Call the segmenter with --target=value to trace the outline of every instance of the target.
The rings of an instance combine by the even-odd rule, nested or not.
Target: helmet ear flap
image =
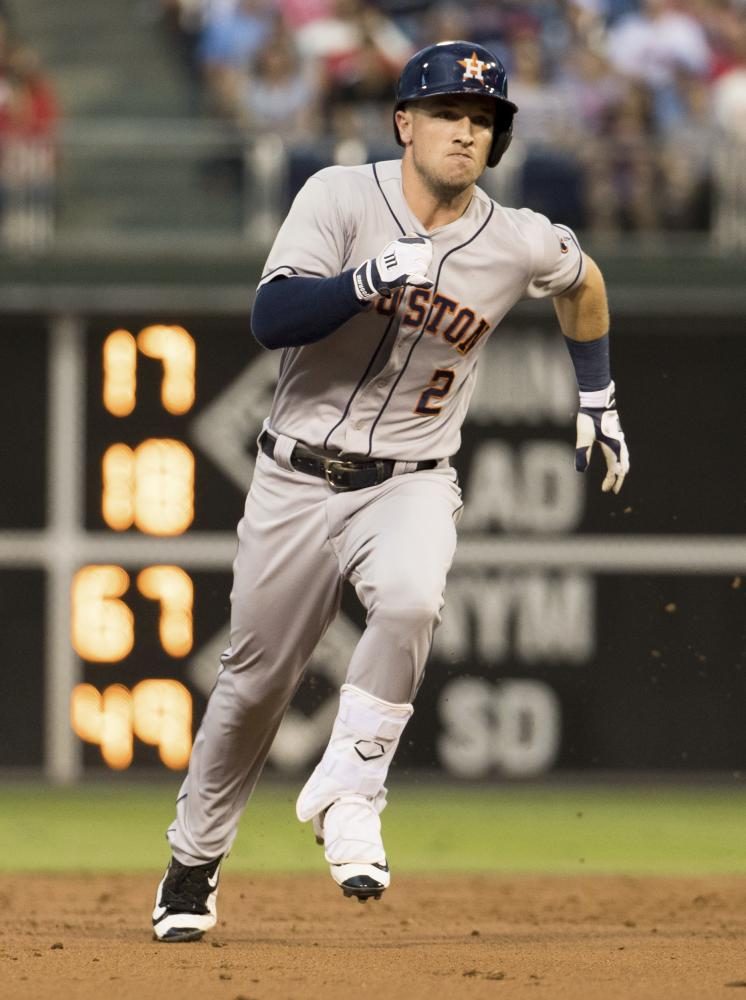
[[[490,168],[496,166],[508,148],[512,140],[514,111],[500,103],[496,109],[493,131],[493,141],[487,163]]]
[[[487,163],[488,167],[495,167],[498,163],[508,148],[512,140],[512,124],[507,130],[497,133],[493,141],[489,157]]]

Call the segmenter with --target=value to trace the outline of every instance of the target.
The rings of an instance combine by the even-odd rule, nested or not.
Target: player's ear
[[[413,116],[412,111],[405,107],[396,111],[394,116],[400,139],[402,144],[406,146],[411,143],[412,131],[412,122]]]

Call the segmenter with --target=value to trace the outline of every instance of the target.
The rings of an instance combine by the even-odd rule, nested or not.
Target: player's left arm
[[[576,469],[584,473],[588,468],[593,445],[598,443],[606,461],[607,472],[602,484],[602,491],[618,493],[629,470],[629,454],[616,407],[614,382],[611,377],[609,341],[609,311],[604,279],[596,263],[585,254],[585,272],[582,279],[568,291],[553,298],[555,310],[574,366],[579,392],[579,409],[577,420]]]

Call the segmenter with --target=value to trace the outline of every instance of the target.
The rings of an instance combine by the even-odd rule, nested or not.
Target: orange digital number
[[[194,516],[194,455],[187,445],[178,440],[149,438],[133,450],[123,443],[111,445],[104,454],[102,461],[102,515],[107,524],[116,531],[124,531],[133,525],[144,533],[163,536],[181,535],[191,524]]]
[[[178,770],[187,766],[191,749],[192,713],[192,698],[187,688],[176,680],[152,678],[141,681],[132,691],[120,684],[109,685],[101,692],[91,684],[80,683],[72,690],[70,706],[71,725],[77,736],[84,741],[99,746],[103,759],[109,767],[115,770],[125,770],[133,762],[133,741],[135,736],[145,743],[158,747],[159,757],[168,768]]]
[[[133,612],[122,599],[130,587],[130,576],[121,566],[103,565],[89,565],[78,570],[73,578],[71,592],[71,635],[73,647],[81,658],[92,662],[113,663],[126,658],[135,646],[135,620]],[[159,602],[159,638],[165,652],[176,659],[188,655],[193,645],[193,612],[194,590],[190,576],[180,567],[169,565],[156,565],[144,569],[137,575],[137,588],[146,598]]]
[[[73,647],[81,658],[94,662],[110,663],[119,661],[129,655],[134,645],[134,615],[121,599],[129,588],[130,577],[122,567],[110,565],[89,565],[78,570],[73,577],[71,593],[71,635]]]
[[[148,357],[161,362],[163,373],[161,384],[161,403],[167,412],[177,415],[184,414],[192,408],[195,398],[195,342],[188,332],[179,326],[154,325],[143,329],[136,338],[128,331],[120,329],[109,334],[103,345],[103,402],[108,411],[118,417],[128,416],[135,409],[137,389],[137,365],[138,351]]]

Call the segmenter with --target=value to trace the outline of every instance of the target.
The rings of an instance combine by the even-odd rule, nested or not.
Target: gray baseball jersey
[[[501,207],[478,188],[468,208],[459,220],[426,233],[433,242],[432,289],[407,287],[390,299],[381,298],[320,342],[284,351],[269,426],[275,431],[305,442],[309,446],[349,455],[410,461],[448,457],[459,451],[461,428],[474,387],[479,353],[484,343],[509,310],[523,297],[539,298],[563,293],[583,280],[584,258],[573,232],[530,210]],[[355,167],[330,167],[314,175],[298,194],[268,257],[260,285],[279,276],[332,277],[377,255],[388,241],[410,233],[426,234],[403,198],[400,160]]]

